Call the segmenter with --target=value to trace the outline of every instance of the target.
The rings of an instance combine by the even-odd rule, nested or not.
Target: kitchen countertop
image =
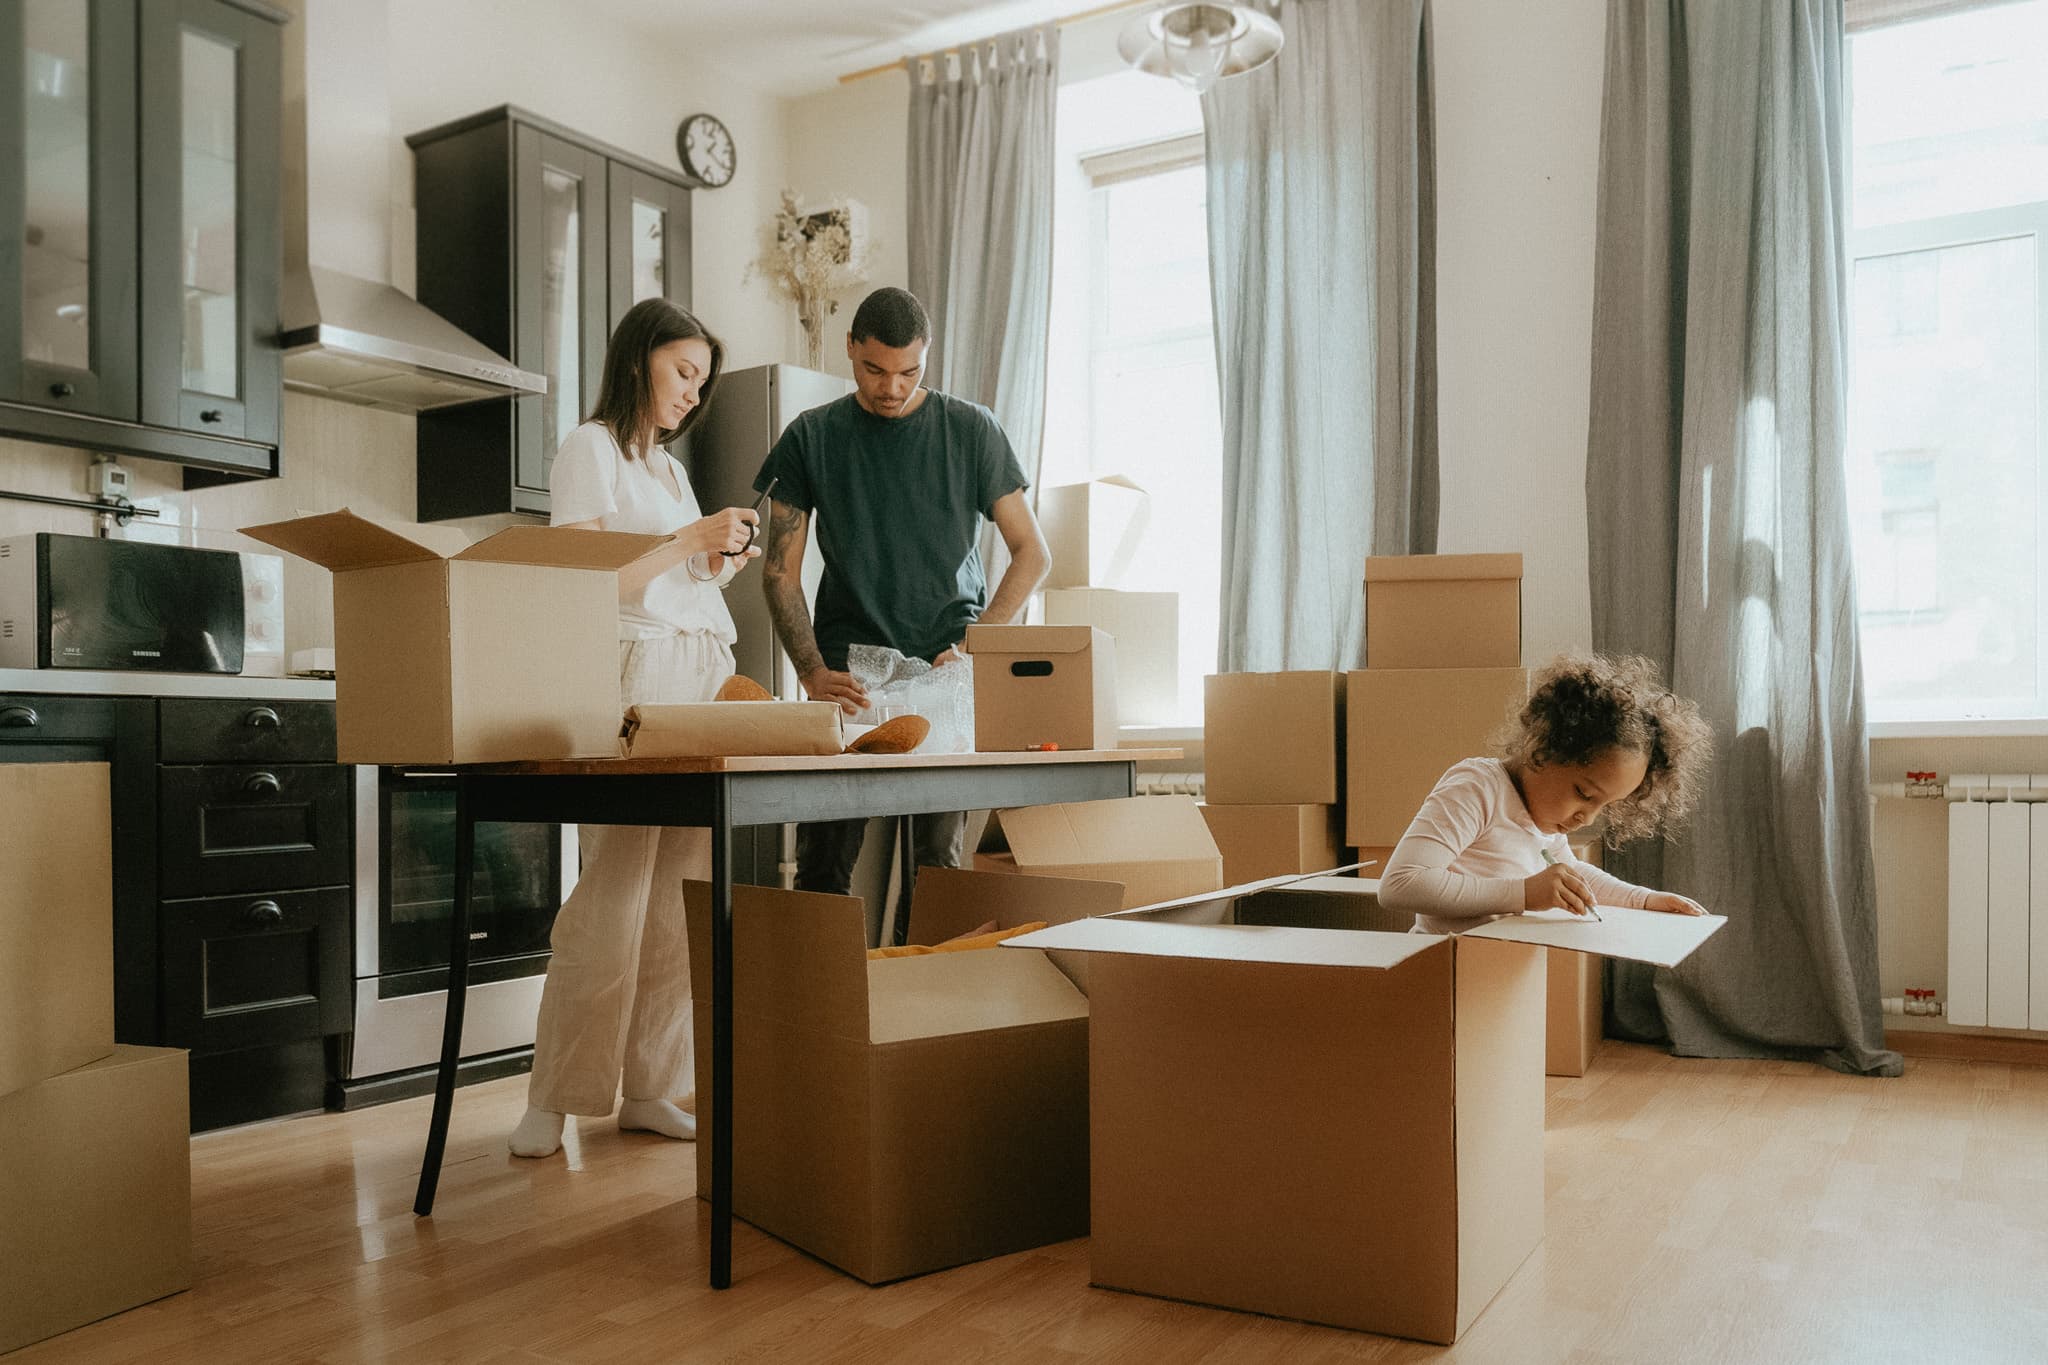
[[[0,669],[0,693],[60,694],[333,701],[336,689],[333,680],[212,674],[186,674],[143,671],[103,671],[56,669]]]

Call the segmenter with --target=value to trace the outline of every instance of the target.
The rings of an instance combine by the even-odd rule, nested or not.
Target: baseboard
[[[1886,1046],[1906,1056],[2012,1064],[2048,1066],[2048,1039],[2026,1038],[1947,1031],[1914,1030],[1887,1030],[1884,1036]]]

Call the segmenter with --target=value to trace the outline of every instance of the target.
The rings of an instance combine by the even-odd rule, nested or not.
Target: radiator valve
[[[1944,793],[1936,772],[1932,771],[1908,771],[1906,775],[1905,794],[1907,798],[1925,798],[1940,799]]]

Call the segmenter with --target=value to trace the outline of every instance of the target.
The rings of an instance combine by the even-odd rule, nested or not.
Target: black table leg
[[[474,827],[464,778],[456,781],[456,827],[454,900],[451,911],[450,958],[443,1041],[430,1128],[414,1205],[415,1214],[427,1217],[432,1211],[445,1148],[460,1057],[466,998]]]
[[[731,1286],[733,1131],[732,831],[730,782],[721,776],[713,786],[711,913],[712,1038],[711,1191],[711,1287],[720,1291]]]
[[[899,867],[900,890],[893,930],[893,943],[900,947],[907,942],[916,868],[913,817],[907,814],[899,817],[900,830]]]

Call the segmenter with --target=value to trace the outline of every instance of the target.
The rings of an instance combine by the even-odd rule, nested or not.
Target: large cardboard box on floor
[[[1058,949],[1094,955],[1090,970],[1090,1280],[1107,1287],[1448,1344],[1470,1325],[1543,1237],[1543,1075],[1544,947],[1675,964],[1724,922],[1618,910],[1602,924],[1511,917],[1455,937],[1373,931],[1364,882],[1335,876],[1284,887],[1257,883],[1214,896],[1060,925],[1014,939],[1003,951]]]
[[[1045,488],[1038,495],[1037,518],[1053,560],[1044,586],[1051,588],[1117,587],[1134,560],[1145,523],[1149,498],[1143,488],[1124,476],[1112,475],[1086,482]]]
[[[192,1260],[187,1055],[183,1050],[121,1046],[108,1056],[0,1098],[0,1310],[0,1354],[191,1286]]]
[[[1553,1076],[1576,1077],[1585,1075],[1598,1048],[1604,1029],[1604,968],[1600,959],[1574,953],[1557,952],[1549,954],[1546,1026],[1546,1073]],[[1573,844],[1573,856],[1596,866],[1602,865],[1601,845],[1597,843]]]
[[[1489,754],[1493,738],[1527,696],[1528,674],[1521,668],[1384,670],[1376,668],[1347,674],[1347,842],[1357,847],[1395,845],[1443,773],[1458,761]]]
[[[1189,796],[1158,796],[992,810],[973,861],[977,870],[1119,883],[1124,889],[1123,906],[1128,907],[1212,891],[1224,885],[1222,856],[1196,802]]]
[[[1368,558],[1365,577],[1367,650],[1365,662],[1370,669],[1509,668],[1521,664],[1521,583],[1524,567],[1520,553],[1494,554],[1378,556]]]
[[[459,529],[435,526],[386,527],[345,510],[244,529],[242,533],[333,570],[338,758],[352,764],[458,763],[617,756],[622,713],[617,635],[617,571],[674,538],[524,526],[508,528],[470,546]]]
[[[1205,679],[1204,796],[1213,805],[1340,804],[1344,799],[1346,674],[1326,671],[1216,674]]]
[[[105,763],[0,763],[0,838],[8,850],[0,859],[0,1097],[105,1057],[114,1052],[112,900],[109,777]]]
[[[1087,1001],[1045,954],[975,950],[869,961],[859,899],[742,886],[734,888],[734,1212],[746,1221],[868,1283],[880,1283],[1084,1235],[1087,1230]],[[1109,903],[1115,888],[962,872],[935,879],[926,868],[915,887],[914,935],[983,913],[976,898],[1001,895],[1009,910],[1050,922]],[[709,916],[691,915],[699,1132],[711,1126]],[[710,1142],[697,1149],[699,1193],[710,1190]],[[697,882],[686,893],[691,905],[708,905],[709,887]]]
[[[965,642],[974,662],[975,750],[985,752],[1014,752],[1051,745],[1063,750],[1104,750],[1118,747],[1115,644],[1105,632],[1086,626],[971,626],[967,629]]]
[[[1108,589],[1081,588],[1045,591],[1042,598],[1046,625],[1087,625],[1102,631],[1113,640],[1118,722],[1125,726],[1173,724],[1179,722],[1179,595],[1171,592],[1131,592]]]
[[[1341,808],[1330,805],[1230,805],[1204,804],[1199,808],[1223,859],[1223,879],[1226,884],[1241,884],[1277,876],[1316,872],[1346,863]]]

